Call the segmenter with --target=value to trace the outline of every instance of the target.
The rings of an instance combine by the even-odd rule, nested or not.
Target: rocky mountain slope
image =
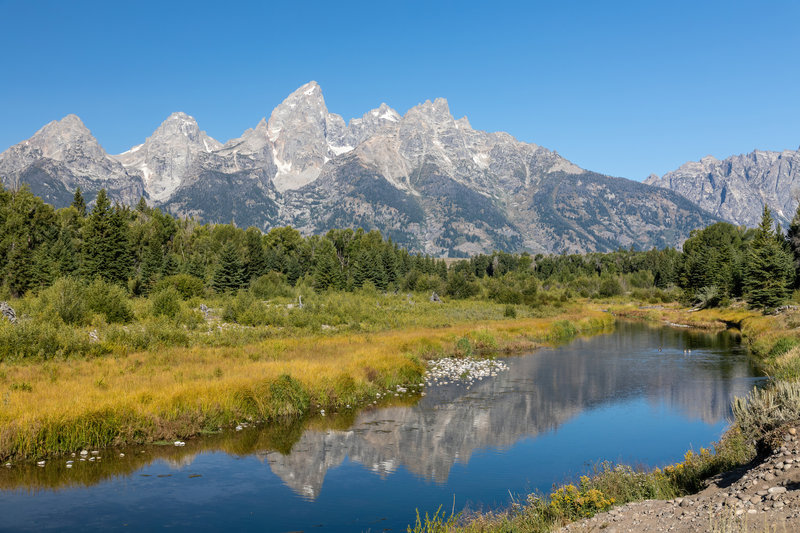
[[[28,182],[33,191],[57,206],[67,205],[78,184],[91,198],[104,186],[115,200],[132,205],[140,196],[178,216],[193,216],[205,222],[228,222],[265,229],[287,223],[307,233],[320,233],[335,227],[375,228],[412,250],[438,255],[460,256],[496,249],[539,252],[607,250],[631,246],[642,248],[679,244],[693,230],[717,219],[675,192],[585,171],[549,149],[522,142],[505,133],[489,133],[473,129],[466,118],[454,119],[445,100],[426,101],[402,115],[384,104],[349,122],[328,111],[320,87],[313,81],[295,91],[252,129],[223,144],[202,132],[192,116],[174,112],[144,143],[118,155],[108,155],[76,116],[48,124],[31,138],[0,154],[0,176],[8,187]]]
[[[70,204],[75,188],[79,186],[87,193],[87,197],[90,201],[101,188],[105,187],[113,199],[131,205],[145,193],[145,186],[139,174],[128,172],[122,164],[110,158],[78,117],[74,115],[69,115],[61,120],[48,123],[29,139],[10,148],[0,155],[0,176],[4,185],[8,187],[17,187],[22,183],[28,184],[34,192],[48,202],[59,207]]]
[[[768,205],[780,223],[787,225],[795,214],[800,197],[800,148],[796,151],[788,150],[781,152],[757,150],[745,155],[737,155],[721,160],[708,156],[697,162],[689,162],[661,177],[651,175],[644,183],[669,189],[678,193],[719,217],[741,225],[754,226],[759,223],[764,205]]]

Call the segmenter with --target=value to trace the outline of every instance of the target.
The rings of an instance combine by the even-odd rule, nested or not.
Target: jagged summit
[[[344,120],[338,115],[333,115],[328,112],[321,89],[315,81],[311,81],[296,90],[274,109],[267,124],[268,136],[273,145],[274,163],[278,170],[274,180],[276,188],[280,191],[299,188],[313,181],[319,176],[322,167],[332,156],[339,155],[331,148],[340,146],[338,142],[345,128]]]
[[[62,160],[65,156],[66,151],[82,145],[80,149],[89,150],[96,153],[103,151],[98,142],[78,116],[74,114],[70,114],[59,120],[53,121],[47,124],[39,130],[26,142],[41,149],[44,156],[55,159]]]
[[[534,144],[520,142],[507,133],[474,130],[466,117],[455,120],[444,97],[425,101],[400,114],[385,102],[348,122],[328,109],[320,85],[312,80],[288,95],[271,113],[241,135],[222,144],[205,133],[191,115],[179,111],[168,116],[144,142],[120,154],[109,157],[78,118],[72,115],[47,125],[32,138],[0,154],[0,175],[5,183],[25,182],[54,205],[67,205],[77,184],[91,197],[104,185],[115,200],[133,205],[143,194],[152,203],[175,214],[266,229],[278,225],[292,225],[306,234],[323,232],[335,227],[375,228],[410,249],[436,255],[464,255],[493,250],[566,251],[605,250],[623,247],[677,244],[689,231],[716,219],[676,194],[640,184],[589,173],[550,150]]]
[[[175,142],[190,145],[194,145],[209,153],[222,147],[221,143],[209,136],[203,131],[201,131],[196,121],[193,117],[182,112],[174,112],[153,132],[152,136],[143,144],[146,146],[148,142]]]
[[[185,180],[199,154],[220,150],[222,144],[201,131],[195,119],[183,112],[174,112],[164,121],[144,143],[113,157],[126,168],[141,175],[149,197],[156,202],[166,201]]]
[[[768,205],[780,223],[786,226],[791,221],[800,200],[800,148],[796,151],[786,150],[780,152],[758,150],[720,160],[712,156],[703,157],[699,161],[685,163],[675,170],[660,176],[649,176],[645,183],[673,190],[721,218],[734,223],[754,227],[759,223],[764,205]]]
[[[80,187],[86,192],[86,196],[90,201],[99,189],[105,187],[118,202],[133,203],[144,194],[143,184],[138,176],[130,175],[123,166],[108,155],[78,116],[70,114],[59,120],[50,122],[40,129],[29,139],[11,147],[0,155],[0,177],[6,186],[17,187],[22,183],[27,183],[34,192],[53,204],[59,206],[68,204],[76,187]]]
[[[369,115],[377,119],[381,120],[385,120],[391,122],[398,122],[402,117],[393,109],[385,103],[381,103],[379,107],[370,111]]]
[[[284,130],[300,122],[308,122],[309,126],[323,124],[328,111],[319,85],[312,81],[297,89],[273,110],[268,122],[268,131],[271,142],[276,142]]]

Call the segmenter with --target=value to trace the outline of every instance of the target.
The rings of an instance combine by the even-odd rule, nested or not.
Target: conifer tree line
[[[535,303],[542,289],[566,288],[566,294],[615,296],[627,289],[680,289],[686,301],[700,305],[716,305],[740,297],[754,307],[772,309],[785,303],[800,283],[800,209],[785,234],[776,224],[765,206],[760,226],[750,229],[721,222],[693,232],[680,251],[673,249],[558,255],[494,253],[478,255],[447,267],[445,261],[406,251],[374,231],[345,229],[331,230],[326,235],[305,237],[291,227],[276,227],[265,233],[255,228],[241,229],[232,224],[201,224],[190,218],[179,219],[148,206],[143,198],[135,208],[112,204],[103,189],[90,209],[77,188],[71,206],[55,210],[24,187],[13,193],[0,187],[0,294],[15,296],[38,291],[62,277],[97,279],[123,287],[131,295],[146,296],[168,281],[186,291],[212,290],[222,293],[248,288],[254,282],[294,285],[303,282],[317,291],[352,291],[367,286],[378,290],[429,291],[438,290],[451,297],[464,298],[481,295],[502,303]]]
[[[769,208],[764,206],[761,222],[757,228],[747,228],[722,221],[692,232],[680,251],[671,248],[645,251],[620,250],[615,252],[526,257],[500,253],[473,257],[469,262],[471,274],[482,277],[529,269],[533,262],[533,276],[544,284],[558,282],[579,290],[594,279],[602,296],[612,296],[621,292],[619,278],[625,278],[632,288],[655,287],[661,289],[680,288],[687,303],[702,306],[725,304],[733,299],[744,298],[753,308],[774,309],[787,302],[795,289],[800,288],[800,205],[786,233],[775,223]]]
[[[247,288],[254,279],[269,275],[274,281],[294,285],[303,280],[317,290],[354,290],[370,284],[379,290],[395,289],[424,290],[442,283],[448,276],[444,261],[406,251],[374,231],[333,230],[322,236],[305,237],[291,227],[274,228],[265,234],[256,228],[240,229],[231,224],[200,224],[190,218],[179,219],[148,206],[142,199],[135,208],[111,204],[105,190],[101,190],[93,206],[88,209],[79,188],[70,207],[54,209],[24,187],[16,192],[0,189],[0,288],[10,296],[18,296],[47,287],[60,277],[98,278],[125,288],[133,295],[148,295],[162,280],[169,278],[176,282],[226,292]]]

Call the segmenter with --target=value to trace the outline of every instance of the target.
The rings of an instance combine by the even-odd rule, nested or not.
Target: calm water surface
[[[254,428],[191,440],[184,448],[154,446],[101,451],[100,463],[80,462],[66,470],[65,459],[51,460],[45,468],[21,467],[0,470],[0,530],[151,530],[158,529],[290,531],[404,531],[417,510],[490,509],[507,506],[511,495],[521,496],[532,490],[546,491],[555,483],[574,478],[604,459],[657,467],[680,460],[688,447],[697,450],[719,438],[726,426],[731,397],[744,394],[761,380],[734,336],[723,333],[710,335],[622,322],[613,333],[575,341],[565,346],[505,359],[510,369],[475,385],[451,384],[428,389],[425,397],[405,400],[406,405],[387,406],[279,427]]]

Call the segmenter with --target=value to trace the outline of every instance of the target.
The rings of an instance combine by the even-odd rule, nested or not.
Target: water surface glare
[[[189,440],[184,448],[154,446],[101,451],[101,462],[78,462],[68,470],[65,458],[53,459],[44,467],[0,468],[0,531],[33,530],[83,531],[123,529],[133,531],[160,529],[290,531],[404,531],[415,515],[415,510],[490,509],[509,505],[510,494],[521,497],[532,490],[548,491],[554,483],[572,479],[603,459],[657,467],[680,460],[687,449],[707,446],[725,431],[731,397],[744,395],[761,379],[735,338],[727,333],[707,334],[621,321],[613,333],[577,340],[565,346],[504,359],[510,369],[471,385],[453,383],[427,388],[426,396],[398,400],[396,405],[307,420],[290,425],[254,428]]]

